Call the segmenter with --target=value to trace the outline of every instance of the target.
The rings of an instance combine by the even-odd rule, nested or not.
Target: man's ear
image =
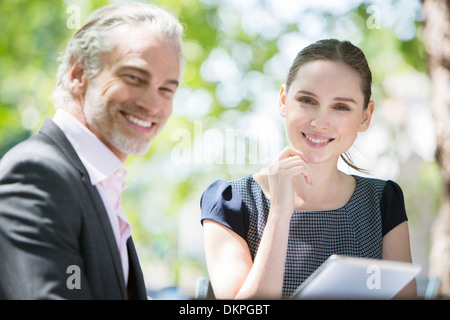
[[[78,61],[74,61],[71,65],[69,71],[69,88],[72,94],[76,97],[84,96],[87,86],[87,77],[86,77],[84,68]]]
[[[367,130],[369,128],[374,109],[374,101],[370,101],[367,108],[363,111],[363,119],[360,125],[359,132],[363,132]]]
[[[286,86],[287,85],[283,84],[280,91],[279,104],[278,102],[279,111],[282,117],[285,117],[286,115],[286,107],[285,103],[286,99]]]

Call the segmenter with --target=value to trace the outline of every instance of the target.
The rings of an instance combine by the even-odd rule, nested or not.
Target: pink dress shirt
[[[126,242],[131,233],[131,228],[125,214],[120,205],[120,192],[126,187],[125,178],[127,173],[121,161],[115,156],[111,150],[107,147],[89,130],[70,114],[62,109],[58,109],[53,120],[64,133],[72,145],[80,159],[86,168],[90,178],[91,184],[97,188],[102,199],[108,215],[120,254],[125,281],[125,285],[127,284],[129,269],[128,254],[126,246]]]

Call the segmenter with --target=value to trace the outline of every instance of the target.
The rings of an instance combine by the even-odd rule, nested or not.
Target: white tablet
[[[412,280],[418,275],[421,269],[419,265],[408,263],[384,260],[358,258],[339,255],[332,255],[300,285],[290,298],[295,299],[391,299]]]

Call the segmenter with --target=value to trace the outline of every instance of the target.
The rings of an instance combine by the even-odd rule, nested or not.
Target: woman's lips
[[[315,146],[323,146],[334,140],[334,138],[331,138],[322,136],[315,134],[306,133],[302,132],[302,134],[305,138],[306,141],[309,142],[310,145]]]

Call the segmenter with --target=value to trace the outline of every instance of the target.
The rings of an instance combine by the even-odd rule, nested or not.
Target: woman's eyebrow
[[[357,104],[357,103],[353,98],[345,97],[336,97],[332,100],[338,101],[349,102]],[[304,90],[298,90],[297,93],[305,94],[311,96],[316,97],[318,96],[314,93],[310,91]]]
[[[355,100],[351,98],[343,97],[335,97],[334,100],[337,101],[351,102],[352,103],[357,104]]]
[[[300,93],[316,97],[318,96],[312,92],[305,90],[298,90],[297,93]]]

